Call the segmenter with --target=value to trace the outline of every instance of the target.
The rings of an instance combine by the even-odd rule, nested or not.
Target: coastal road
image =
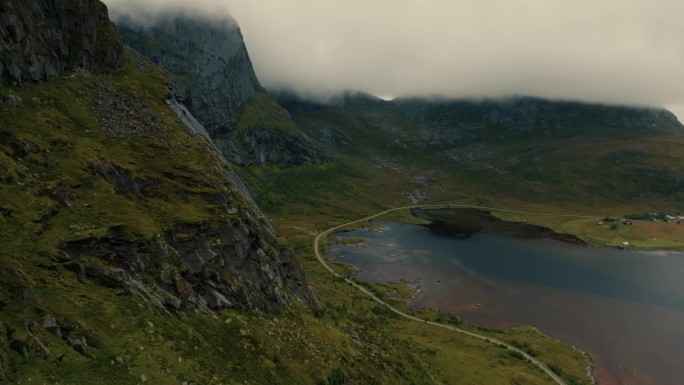
[[[320,241],[328,235],[341,229],[348,226],[368,221],[381,216],[394,212],[412,209],[432,209],[455,208],[470,208],[483,210],[532,215],[583,218],[595,218],[595,216],[591,216],[564,214],[557,214],[530,212],[519,211],[472,205],[417,205],[394,208],[354,221],[346,223],[333,227],[318,234],[315,239],[313,245],[315,256],[323,267],[329,271],[332,275],[345,281],[375,301],[401,317],[417,322],[446,329],[501,346],[511,351],[518,352],[531,363],[535,365],[542,370],[558,385],[568,385],[565,381],[552,371],[542,362],[523,351],[511,345],[497,339],[489,337],[453,326],[436,322],[425,320],[406,313],[394,307],[376,296],[364,287],[348,278],[344,277],[333,270],[322,256],[320,250]]]

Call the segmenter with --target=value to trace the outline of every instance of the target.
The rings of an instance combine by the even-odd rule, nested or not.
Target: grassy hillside
[[[247,105],[244,111],[241,115],[234,129],[239,132],[242,131],[251,131],[269,129],[279,129],[291,135],[296,135],[301,134],[300,130],[291,120],[289,116],[268,93],[265,89],[261,89],[255,101]]]
[[[278,313],[231,309],[204,311],[155,305],[153,294],[169,290],[164,280],[174,280],[163,273],[185,269],[174,258],[157,249],[165,247],[158,237],[165,229],[176,229],[175,237],[182,240],[184,228],[210,229],[222,223],[241,222],[252,204],[224,180],[226,167],[202,139],[188,135],[164,101],[167,92],[164,73],[147,63],[129,59],[123,72],[116,75],[94,75],[79,71],[67,74],[55,82],[23,88],[1,88],[0,93],[21,96],[21,106],[0,105],[0,262],[0,327],[5,331],[0,338],[0,383],[17,384],[381,384],[548,384],[550,380],[531,365],[493,345],[395,318],[342,283],[324,274],[313,261],[311,243],[313,231],[353,214],[348,211],[366,177],[357,173],[357,163],[303,167],[252,169],[252,177],[265,181],[261,197],[272,212],[289,213],[273,220],[283,231],[280,243],[296,250],[326,311],[315,317],[305,305],[295,305]],[[496,336],[518,341],[573,377],[584,378],[585,357],[568,346],[525,329]],[[159,266],[161,276],[153,276],[142,266],[127,273],[113,263],[119,256],[103,256],[93,252],[77,253],[67,245],[97,245],[104,240],[119,240],[115,247],[132,243],[152,256],[137,262]],[[358,206],[357,213],[381,203],[370,199]],[[132,275],[144,286],[124,285]],[[447,317],[427,311],[425,317]],[[292,180],[305,175],[301,186]],[[391,193],[387,199],[397,199],[401,193]],[[233,215],[225,206],[240,209]]]

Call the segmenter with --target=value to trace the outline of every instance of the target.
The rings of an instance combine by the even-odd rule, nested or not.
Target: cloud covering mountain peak
[[[287,88],[314,95],[325,95],[346,90],[362,90],[378,95],[431,95],[483,97],[521,95],[627,104],[684,106],[684,45],[680,42],[684,32],[684,2],[672,0],[580,0],[572,2],[556,0],[360,0],[291,0],[286,2],[274,0],[196,0],[191,3],[174,0],[137,2],[128,0],[106,0],[114,13],[193,12],[214,17],[231,13],[240,24],[261,83],[271,88]]]

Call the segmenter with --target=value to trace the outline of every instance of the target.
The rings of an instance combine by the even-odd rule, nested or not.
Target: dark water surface
[[[362,271],[357,275],[360,280],[396,282],[403,278],[417,281],[423,291],[410,301],[413,307],[430,307],[457,314],[472,323],[488,327],[507,328],[519,325],[532,325],[551,336],[572,344],[591,354],[596,364],[595,376],[601,385],[684,385],[684,253],[642,252],[584,246],[550,239],[523,239],[501,234],[480,233],[467,237],[451,235],[424,226],[382,222],[382,232],[362,230],[337,234],[344,237],[363,237],[368,241],[362,246],[336,246],[333,253],[342,261],[356,265]]]

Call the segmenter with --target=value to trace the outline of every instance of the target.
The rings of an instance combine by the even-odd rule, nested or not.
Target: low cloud
[[[157,19],[177,15],[189,15],[211,20],[216,21],[223,21],[236,22],[230,13],[228,4],[224,1],[212,0],[194,0],[190,2],[177,0],[102,0],[108,7],[110,18],[115,21],[121,18],[130,18],[141,24],[154,23]]]
[[[436,95],[460,97],[489,97],[523,95],[627,104],[669,106],[684,112],[684,36],[684,2],[677,0],[290,0],[195,0],[191,2],[175,0],[138,1],[104,0],[114,13],[154,14],[163,11],[195,12],[204,15],[226,15],[229,11],[240,25],[260,80],[268,88],[289,88],[309,95],[322,96],[346,90],[360,90],[383,96],[416,95]]]

